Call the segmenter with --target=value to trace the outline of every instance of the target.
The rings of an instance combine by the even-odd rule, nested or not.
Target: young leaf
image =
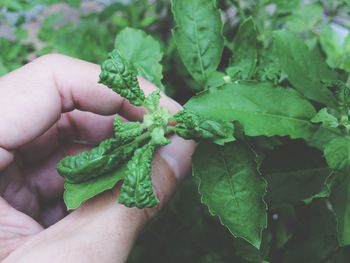
[[[144,129],[141,123],[139,122],[122,122],[117,116],[116,118],[115,116],[113,128],[114,126],[115,137],[119,144],[124,144],[129,142],[134,139],[138,136],[141,135]]]
[[[119,32],[115,40],[115,47],[126,59],[130,63],[134,66],[138,74],[158,87],[163,88],[161,81],[163,77],[162,73],[163,69],[162,65],[159,63],[162,59],[163,55],[160,44],[152,37],[148,35],[143,31],[138,29],[128,28],[128,27]]]
[[[103,192],[112,188],[121,180],[125,177],[126,171],[126,162],[124,165],[120,166],[117,170],[107,173],[102,176],[98,178],[94,178],[88,181],[80,183],[71,183],[66,181],[64,185],[65,190],[64,195],[64,201],[68,209],[76,209],[86,201],[95,196]]]
[[[67,156],[60,161],[57,165],[57,170],[60,175],[64,177],[67,182],[74,183],[81,183],[98,177],[118,167],[123,161],[131,156],[138,146],[138,142],[120,146],[117,141],[113,138],[104,141],[94,148],[88,151],[85,151],[73,156]]]
[[[350,165],[350,138],[348,137],[340,137],[334,139],[328,143],[325,147],[324,154],[329,167],[333,170],[344,170],[349,171]]]
[[[257,248],[261,246],[262,231],[267,225],[266,205],[262,199],[266,191],[266,183],[257,171],[257,169],[253,154],[241,143],[236,142],[220,146],[206,142],[201,142],[193,157],[193,174],[199,183],[198,190],[202,197],[202,202],[207,205],[211,214],[219,217],[222,224],[226,226],[234,236],[241,237]]]
[[[173,36],[181,58],[185,66],[194,79],[205,87],[210,75],[215,72],[221,60],[221,57],[224,45],[224,40],[222,34],[222,29],[223,25],[221,19],[220,13],[216,5],[216,0],[194,0],[190,1],[186,0],[172,0],[172,11],[175,21],[176,26],[173,30]]]
[[[300,39],[291,33],[284,30],[274,31],[274,39],[275,45],[282,70],[287,74],[287,78],[298,91],[306,97],[313,100],[329,106],[334,106],[336,102],[335,98],[330,90],[326,87],[322,85],[322,79],[333,79],[336,77],[335,73],[330,70],[327,65],[315,51],[310,51],[305,43]]]
[[[321,126],[327,128],[337,128],[339,125],[339,123],[336,117],[335,117],[329,113],[328,114],[327,108],[322,108],[311,120],[311,122],[316,123],[321,123]]]
[[[117,50],[113,50],[109,55],[109,59],[106,60],[102,63],[101,68],[100,79],[99,83],[104,84],[123,97],[127,99],[136,106],[140,106],[144,104],[145,96],[139,85],[136,72],[132,66],[128,62]]]
[[[253,18],[250,17],[243,21],[238,30],[236,37],[234,41],[233,56],[230,67],[238,69],[239,79],[251,79],[254,73],[257,62],[257,55],[258,57],[257,48],[257,32],[255,24]]]
[[[186,139],[192,139],[196,140],[203,139],[208,139],[212,141],[217,144],[222,145],[228,142],[234,141],[235,139],[233,135],[234,129],[233,124],[230,122],[207,120],[201,117],[194,112],[187,110],[182,110],[175,115],[173,119],[176,122],[175,131],[178,135]]]
[[[185,108],[194,111],[206,119],[226,121],[238,121],[242,124],[245,134],[249,136],[261,136],[259,135],[272,136],[276,135],[283,136],[289,135],[292,138],[309,138],[312,134],[314,125],[310,123],[310,119],[317,113],[309,102],[292,89],[287,89],[275,87],[267,83],[241,82],[232,84],[228,84],[208,91],[200,94],[190,99]]]
[[[118,201],[128,207],[135,207],[139,208],[152,207],[158,204],[159,202],[153,191],[151,176],[151,163],[155,147],[151,144],[146,144],[141,148],[137,149],[134,154],[134,155],[127,165],[127,169],[125,179],[122,186]]]

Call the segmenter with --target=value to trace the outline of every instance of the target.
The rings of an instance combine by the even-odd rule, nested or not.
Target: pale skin
[[[157,208],[143,210],[127,208],[115,202],[119,186],[92,199],[75,211],[68,213],[62,201],[63,179],[56,172],[55,165],[63,156],[87,149],[88,146],[71,142],[77,140],[94,144],[112,135],[112,124],[115,113],[129,120],[141,120],[145,109],[135,107],[103,85],[97,84],[100,69],[98,65],[55,54],[42,57],[0,78],[0,257],[0,261],[5,263],[36,262],[125,262],[140,229],[167,201],[175,191],[177,185],[189,171],[191,156],[195,147],[194,142],[184,140],[176,136],[172,136],[172,143],[156,153],[153,163],[153,184],[161,203]],[[161,104],[173,113],[181,109],[180,105],[163,94]],[[147,95],[157,87],[139,77],[140,85]]]

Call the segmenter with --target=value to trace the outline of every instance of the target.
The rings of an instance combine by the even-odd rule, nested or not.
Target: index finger
[[[27,143],[44,133],[51,126],[58,121],[62,112],[67,112],[76,109],[87,111],[103,115],[109,115],[117,113],[128,119],[140,119],[145,112],[142,108],[133,106],[124,99],[103,85],[98,84],[100,69],[98,65],[80,60],[57,54],[53,54],[44,56],[28,64],[21,68],[6,75],[0,79],[0,103],[1,107],[0,118],[0,148],[11,150]],[[146,94],[151,92],[154,88],[151,84],[143,80],[139,81]],[[174,109],[179,107],[168,100],[166,106]]]

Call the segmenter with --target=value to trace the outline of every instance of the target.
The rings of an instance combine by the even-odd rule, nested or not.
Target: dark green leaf
[[[240,82],[233,84],[228,84],[221,87],[210,90],[192,98],[185,106],[188,109],[196,112],[205,118],[214,120],[229,121],[238,121],[242,124],[245,134],[251,136],[257,136],[262,135],[271,136],[276,135],[283,136],[288,135],[292,138],[308,138],[312,135],[313,127],[309,120],[317,113],[312,105],[295,91],[291,89],[286,89],[274,87],[266,83]]]
[[[239,28],[236,36],[234,41],[233,56],[230,66],[236,68],[238,72],[239,79],[251,79],[254,74],[257,61],[258,57],[257,48],[257,32],[254,20],[250,17],[242,22]]]
[[[202,197],[202,202],[207,205],[211,214],[219,217],[222,224],[226,226],[234,236],[241,237],[257,248],[261,246],[262,231],[266,226],[267,222],[266,209],[266,205],[263,200],[266,189],[266,183],[257,171],[254,155],[242,144],[237,142],[228,144],[221,146],[206,142],[202,142],[197,149],[193,157],[193,173],[199,184],[198,190]]]
[[[186,0],[172,0],[172,10],[176,25],[173,31],[173,36],[175,40],[179,53],[184,64],[194,79],[204,87],[212,73],[215,72],[221,60],[221,57],[224,45],[224,40],[222,34],[222,29],[223,25],[221,19],[220,13],[216,5],[214,0],[194,0],[190,1]]]
[[[333,187],[329,199],[331,203],[337,219],[337,232],[339,244],[342,246],[346,246],[350,244],[350,176],[347,174],[337,174],[338,178],[337,177],[337,182]]]

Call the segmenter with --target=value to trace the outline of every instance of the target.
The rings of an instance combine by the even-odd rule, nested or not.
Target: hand
[[[87,149],[89,147],[73,142],[80,141],[96,143],[112,135],[113,114],[117,113],[128,120],[139,120],[144,115],[144,109],[135,107],[103,85],[97,84],[99,71],[99,66],[60,55],[48,55],[38,59],[0,79],[0,194],[0,261],[5,262],[125,262],[139,230],[142,226],[169,198],[174,191],[177,184],[189,170],[191,155],[194,149],[194,143],[174,136],[171,144],[160,150],[156,155],[153,162],[153,179],[155,191],[162,202],[158,208],[141,210],[127,208],[115,202],[119,187],[106,192],[87,202],[80,208],[70,213],[67,212],[62,200],[63,180],[57,173],[55,169],[56,164],[63,156]],[[160,103],[174,113],[181,108],[178,104],[164,95]],[[140,78],[140,83],[146,94],[155,89],[153,85]]]

